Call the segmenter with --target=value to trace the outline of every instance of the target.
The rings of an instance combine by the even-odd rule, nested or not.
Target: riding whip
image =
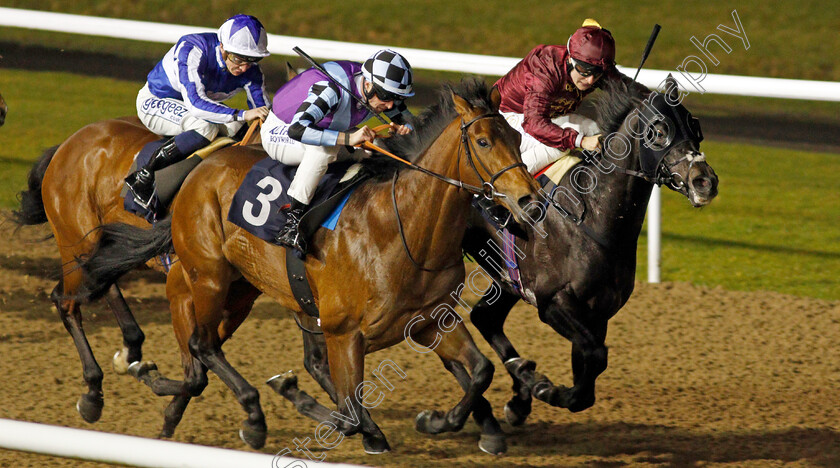
[[[326,71],[322,65],[317,62],[311,57],[299,48],[296,45],[292,50],[307,61],[314,67],[326,75],[328,79],[341,88],[360,103],[370,112],[380,120],[383,124],[390,125],[384,118],[371,107],[368,103],[361,99]]]
[[[635,82],[639,73],[651,50],[661,28],[660,24],[655,24],[644,51],[639,65],[637,69],[636,73],[633,79]]]

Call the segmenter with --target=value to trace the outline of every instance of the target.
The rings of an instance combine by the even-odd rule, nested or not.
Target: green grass
[[[703,150],[720,178],[719,195],[706,209],[692,209],[684,197],[668,190],[663,190],[662,251],[662,278],[666,281],[690,281],[694,283],[740,290],[773,290],[785,293],[840,300],[840,200],[837,196],[840,155],[813,153],[746,145],[703,142]],[[647,240],[643,232],[639,253],[639,278],[646,278]]]
[[[710,206],[700,210],[692,209],[683,196],[663,190],[663,230],[662,281],[685,281],[742,290],[769,290],[828,299],[840,299],[840,222],[840,200],[837,196],[840,157],[834,155],[705,141],[702,147],[720,178],[720,195]],[[44,148],[57,144],[86,124],[106,118],[133,114],[136,92],[142,84],[109,79],[84,77],[72,74],[6,70],[0,76],[0,87],[10,107],[7,123],[0,131],[0,209],[15,207],[15,194],[25,188],[26,175],[32,163]],[[646,279],[646,239],[643,233],[639,249],[639,279]]]
[[[838,43],[835,30],[840,21],[840,13],[831,2],[816,0],[786,0],[769,3],[761,0],[738,1],[712,0],[688,2],[653,0],[630,2],[615,0],[596,2],[552,2],[525,0],[513,5],[507,0],[489,0],[482,2],[453,2],[449,0],[423,0],[396,4],[386,0],[370,0],[363,2],[314,2],[302,0],[288,0],[279,5],[270,2],[214,1],[209,11],[206,3],[182,0],[122,2],[91,0],[60,2],[52,0],[5,0],[4,6],[170,23],[216,27],[228,16],[241,12],[257,15],[271,33],[336,40],[508,56],[522,56],[537,43],[562,43],[586,16],[595,18],[612,31],[618,42],[617,58],[620,63],[635,66],[654,22],[664,27],[648,63],[651,68],[671,68],[679,65],[686,56],[698,53],[688,40],[693,35],[702,40],[709,34],[718,33],[734,49],[730,55],[719,51],[720,64],[711,72],[812,79],[840,80],[840,69],[832,51]],[[719,24],[735,26],[730,13],[736,9],[751,45],[748,51],[737,38],[715,30]]]

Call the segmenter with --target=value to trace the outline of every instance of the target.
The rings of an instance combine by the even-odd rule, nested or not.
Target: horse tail
[[[59,146],[57,145],[46,150],[42,155],[34,164],[28,175],[28,190],[19,192],[18,197],[20,209],[12,212],[12,220],[20,227],[28,225],[37,225],[45,223],[48,221],[43,201],[41,190],[45,173]]]
[[[118,279],[130,271],[142,265],[154,257],[172,252],[171,216],[156,222],[151,229],[144,229],[123,223],[110,223],[97,228],[101,236],[92,253],[83,258],[77,259],[85,277],[75,300],[95,300],[101,298]]]

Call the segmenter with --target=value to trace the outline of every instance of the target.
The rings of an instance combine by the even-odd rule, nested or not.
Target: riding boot
[[[295,249],[303,255],[306,255],[306,243],[299,230],[299,224],[302,217],[308,208],[308,205],[302,203],[292,198],[292,203],[282,208],[287,218],[286,224],[278,233],[275,239],[275,243],[279,245]]]
[[[127,185],[134,195],[137,203],[149,211],[155,192],[155,172],[183,160],[195,151],[208,145],[210,141],[195,130],[188,130],[165,141],[153,154],[145,166],[125,179]]]
[[[155,171],[168,166],[183,159],[185,155],[181,153],[175,142],[175,136],[164,142],[154,153],[144,167],[128,176],[125,180],[126,184],[133,194],[136,203],[148,210],[154,194]]]

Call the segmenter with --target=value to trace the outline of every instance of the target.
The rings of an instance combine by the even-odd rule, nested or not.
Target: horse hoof
[[[372,455],[376,455],[386,453],[391,450],[389,445],[387,441],[384,437],[378,436],[365,436],[363,440],[364,451],[368,454]]]
[[[95,423],[100,419],[104,405],[104,401],[101,395],[99,395],[92,397],[88,394],[83,394],[77,402],[76,407],[77,410],[85,421],[89,423]]]
[[[436,434],[444,432],[445,416],[441,411],[425,410],[417,415],[415,422],[415,429],[419,432],[429,434]]]
[[[298,382],[297,377],[293,371],[290,370],[286,372],[270,378],[266,382],[275,392],[285,397],[286,393],[293,389],[296,390]]]
[[[157,367],[155,363],[151,361],[136,361],[128,365],[127,369],[128,373],[134,377],[139,380],[144,375],[153,370],[157,370]]]
[[[567,409],[571,412],[575,413],[580,412],[589,408],[593,406],[595,401],[594,393],[585,397],[571,397]]]
[[[507,421],[510,425],[515,427],[523,424],[529,415],[531,410],[530,400],[525,401],[519,400],[514,398],[504,405],[504,414]]]
[[[247,427],[240,428],[239,434],[240,438],[253,449],[258,450],[262,448],[265,444],[267,435],[267,429],[256,429]]]
[[[124,375],[128,373],[128,369],[129,365],[127,358],[128,353],[128,349],[125,347],[115,353],[113,357],[113,368],[116,374],[120,375]]]
[[[172,437],[173,437],[175,428],[173,427],[168,427],[165,424],[158,436],[158,438],[164,439],[168,439]]]
[[[491,455],[500,455],[505,453],[507,449],[506,439],[504,434],[490,435],[492,434],[482,434],[480,438],[479,445],[480,450]]]

